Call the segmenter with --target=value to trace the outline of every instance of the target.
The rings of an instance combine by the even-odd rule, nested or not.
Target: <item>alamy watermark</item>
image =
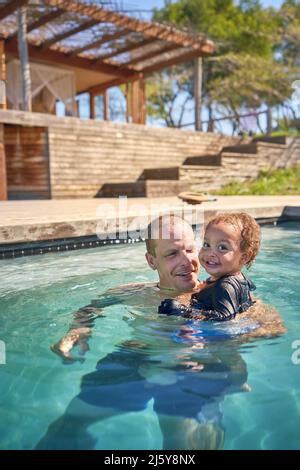
[[[294,348],[295,350],[291,357],[291,362],[295,365],[299,365],[300,363],[300,340],[294,340],[291,346],[293,350]]]
[[[6,349],[5,342],[1,340],[0,341],[0,365],[6,364]]]
[[[130,240],[137,240],[151,238],[153,239],[157,238],[168,239],[173,235],[170,232],[170,226],[167,224],[162,227],[157,221],[158,217],[162,217],[166,219],[173,216],[178,216],[190,225],[196,230],[196,238],[201,236],[201,230],[203,226],[204,216],[204,210],[198,206],[182,205],[170,209],[169,204],[162,202],[157,203],[153,202],[146,204],[142,202],[131,201],[128,205],[128,200],[126,196],[119,196],[117,203],[101,202],[97,208],[96,212],[99,220],[97,224],[96,231],[97,237],[101,240]],[[184,230],[184,224],[181,229]]]

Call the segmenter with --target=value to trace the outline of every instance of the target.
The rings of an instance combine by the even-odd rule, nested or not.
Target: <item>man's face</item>
[[[176,226],[171,230],[170,237],[166,239],[157,240],[155,248],[155,257],[147,253],[146,256],[148,263],[153,269],[158,269],[160,289],[172,289],[181,292],[190,292],[198,285],[198,276],[200,265],[196,245],[192,228],[186,224],[180,227],[180,231],[176,231]]]

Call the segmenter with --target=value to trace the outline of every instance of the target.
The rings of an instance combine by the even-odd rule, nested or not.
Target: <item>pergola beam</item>
[[[14,13],[14,11],[26,4],[28,3],[28,0],[14,0],[3,6],[0,10],[0,20],[1,20],[13,13]]]
[[[94,41],[79,48],[73,50],[70,56],[74,56],[81,53],[85,51],[101,45],[128,34],[128,30],[123,30],[110,34],[106,34],[97,40]]]
[[[113,65],[105,64],[104,63],[98,64],[88,59],[76,56],[77,57],[72,58],[67,54],[57,51],[51,49],[44,51],[39,47],[28,44],[29,55],[31,59],[35,59],[44,63],[47,62],[58,63],[67,66],[77,67],[86,70],[91,70],[105,74],[111,75],[117,78],[123,78],[125,79],[134,75],[134,72],[130,70],[122,69]],[[18,54],[17,41],[14,39],[6,43],[6,50],[17,57]]]
[[[104,93],[106,89],[128,83],[132,82],[142,77],[140,72],[136,73],[131,76],[126,78],[127,79],[122,79],[118,78],[105,83],[93,86],[88,89],[83,91],[84,92],[88,92],[92,93],[96,95],[100,95]]]
[[[202,55],[200,51],[192,51],[188,52],[184,52],[178,56],[174,57],[171,59],[167,60],[163,60],[151,66],[145,68],[140,71],[144,73],[145,74],[149,74],[171,66],[180,64],[181,63],[188,62]]]
[[[61,16],[65,13],[63,10],[58,9],[56,10],[51,12],[47,14],[42,16],[42,17],[28,25],[27,28],[27,33],[28,33],[43,26],[48,23]]]
[[[42,43],[42,49],[45,50],[49,48],[54,44],[74,35],[91,27],[99,23],[95,20],[90,20],[78,26],[77,27],[63,33],[57,35],[47,40]]]
[[[62,0],[43,0],[47,5],[63,9],[66,11],[91,17],[98,21],[114,23],[117,26],[128,29],[135,32],[139,32],[148,37],[169,41],[183,47],[194,47],[199,50],[200,36],[191,36],[190,34],[176,30],[175,28],[154,23],[138,20],[119,13],[106,10],[98,6],[94,6],[74,1]],[[214,49],[214,46],[212,42],[203,38],[202,40],[203,46],[206,45],[204,53],[212,53]]]
[[[160,56],[160,55],[178,48],[179,47],[175,44],[168,44],[161,48],[161,49],[149,52],[143,55],[141,55],[135,58],[121,64],[120,66],[123,67],[127,67],[128,65],[132,65],[136,63],[142,62],[149,59],[153,58],[156,56]]]
[[[124,53],[129,52],[133,50],[138,49],[146,45],[156,42],[156,39],[152,38],[148,38],[138,43],[131,44],[115,50],[109,53],[99,56],[96,60],[100,62],[111,58]]]
[[[44,15],[37,20],[33,22],[27,26],[27,34],[34,30],[39,28],[52,21],[65,13],[63,10],[55,10],[48,14]],[[7,38],[7,41],[12,39],[17,36],[17,31],[11,35]]]

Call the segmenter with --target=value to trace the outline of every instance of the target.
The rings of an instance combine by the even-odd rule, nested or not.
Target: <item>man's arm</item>
[[[98,299],[92,301],[91,304],[81,308],[73,313],[74,317],[69,330],[59,341],[50,347],[53,352],[57,354],[68,362],[81,361],[85,360],[81,357],[73,357],[72,352],[73,348],[78,345],[82,354],[89,350],[88,339],[91,335],[96,318],[104,316],[103,311],[105,307],[119,303],[123,303],[120,297],[112,294],[108,292],[104,294]]]
[[[61,338],[58,342],[51,346],[51,350],[66,360],[69,361],[83,360],[82,356],[75,358],[71,353],[74,346],[79,345],[82,354],[84,354],[89,348],[87,341],[91,334],[92,328],[94,325],[95,319],[100,316],[104,316],[102,313],[102,309],[97,309],[92,305],[88,305],[73,313],[74,317],[69,330],[63,338]]]
[[[239,318],[247,318],[252,321],[255,321],[259,326],[255,329],[254,329],[248,333],[243,335],[243,338],[250,339],[271,337],[275,337],[284,334],[287,330],[279,312],[273,306],[265,304],[256,298],[256,302],[247,312],[240,314]]]

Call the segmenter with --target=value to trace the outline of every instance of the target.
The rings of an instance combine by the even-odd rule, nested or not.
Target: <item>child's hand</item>
[[[184,316],[188,313],[191,313],[191,309],[188,307],[179,303],[177,300],[173,299],[166,299],[161,302],[161,303],[158,308],[158,313],[163,314],[169,315]]]

